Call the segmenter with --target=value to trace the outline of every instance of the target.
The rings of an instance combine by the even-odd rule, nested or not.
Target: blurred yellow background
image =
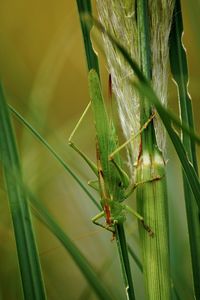
[[[0,76],[3,81],[8,101],[31,122],[34,127],[45,136],[48,140],[85,182],[93,176],[82,161],[67,145],[67,139],[81,113],[88,102],[87,78],[86,65],[82,38],[75,0],[46,1],[5,0],[1,2],[0,19]],[[107,286],[112,286],[112,294],[123,299],[123,291],[119,292],[112,284],[112,275],[117,276],[117,284],[120,290],[121,280],[116,253],[113,257],[114,243],[110,243],[110,235],[92,225],[89,219],[98,212],[80,189],[56,162],[48,152],[18,122],[14,121],[17,131],[18,143],[22,160],[25,180],[31,187],[43,200],[45,204],[69,235],[93,264]],[[47,291],[49,299],[96,299],[83,277],[69,256],[57,241],[37,219],[33,217],[37,231],[37,235]],[[1,268],[0,275],[0,299],[7,300],[22,299],[14,241],[4,187],[1,181],[0,190],[0,257]],[[190,269],[190,261],[183,261],[188,255],[187,229],[184,219],[185,214],[182,196],[182,187],[176,189],[173,176],[178,177],[181,185],[180,165],[176,176],[178,162],[170,145],[169,156],[173,164],[169,165],[169,197],[178,203],[169,205],[173,211],[173,205],[181,207],[179,215],[172,215],[170,220],[175,220],[173,226],[172,242],[176,244],[173,249],[182,247],[182,254],[174,251],[173,262],[178,265],[180,278],[178,285],[183,289],[186,299],[190,299],[191,294]],[[199,104],[200,46],[192,26],[187,1],[183,1],[183,8],[185,31],[184,42],[187,49],[190,74],[190,82],[189,91],[192,96],[197,130],[200,131],[199,112]],[[84,152],[88,153],[91,158],[95,157],[93,121],[90,112],[76,136],[76,141]],[[175,88],[170,83],[169,100],[172,109],[177,109]],[[143,284],[139,284],[141,280],[141,274],[134,270],[137,274],[138,294],[139,299],[144,299]],[[137,225],[135,220],[133,226],[128,227],[130,234],[134,236],[134,244],[138,243],[138,237],[136,231]],[[177,238],[176,234],[179,230],[183,233]],[[102,73],[106,74],[104,65]],[[137,244],[134,249],[138,252]]]

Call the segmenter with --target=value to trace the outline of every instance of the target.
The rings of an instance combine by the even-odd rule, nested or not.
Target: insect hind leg
[[[150,237],[153,237],[154,235],[154,233],[150,227],[151,226],[149,226],[144,222],[144,218],[137,212],[127,205],[126,204],[125,208],[128,212],[135,216],[141,223],[144,228],[149,234]]]

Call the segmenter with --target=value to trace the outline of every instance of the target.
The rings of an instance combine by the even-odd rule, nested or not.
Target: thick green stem
[[[137,181],[147,181],[158,176],[160,179],[145,184],[137,189],[137,204],[140,214],[144,217],[144,221],[151,229],[154,233],[154,237],[150,237],[146,231],[140,225],[140,233],[142,245],[144,272],[148,298],[152,300],[159,299],[166,300],[170,299],[170,283],[169,260],[169,248],[168,225],[168,217],[167,198],[165,172],[165,164],[161,154],[157,147],[156,142],[153,122],[142,132],[141,143],[141,152],[138,160],[137,175]],[[137,0],[137,16],[138,34],[140,49],[140,66],[143,73],[147,79],[151,80],[151,56],[150,37],[148,17],[148,0]],[[153,111],[150,105],[145,99],[141,99],[140,110],[141,127],[150,117]]]
[[[143,261],[143,266],[147,290],[148,299],[170,299],[170,283],[169,260],[168,231],[167,194],[166,189],[165,166],[161,154],[157,151],[155,151],[153,156],[148,155],[148,153],[142,155],[140,162],[137,169],[137,181],[146,181],[159,175],[160,179],[145,184],[137,189],[137,206],[140,213],[144,218],[145,223],[150,227],[154,234],[151,238],[148,233],[140,224],[140,234],[142,243]]]

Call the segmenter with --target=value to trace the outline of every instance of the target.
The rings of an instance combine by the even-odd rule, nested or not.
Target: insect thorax
[[[125,205],[124,205],[117,201],[113,200],[111,201],[110,201],[111,217],[113,221],[113,222],[122,223],[126,220],[126,216]]]

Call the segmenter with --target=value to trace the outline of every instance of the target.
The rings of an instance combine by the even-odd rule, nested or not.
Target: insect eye
[[[123,185],[124,184],[120,181],[118,184],[119,187],[122,187]]]

